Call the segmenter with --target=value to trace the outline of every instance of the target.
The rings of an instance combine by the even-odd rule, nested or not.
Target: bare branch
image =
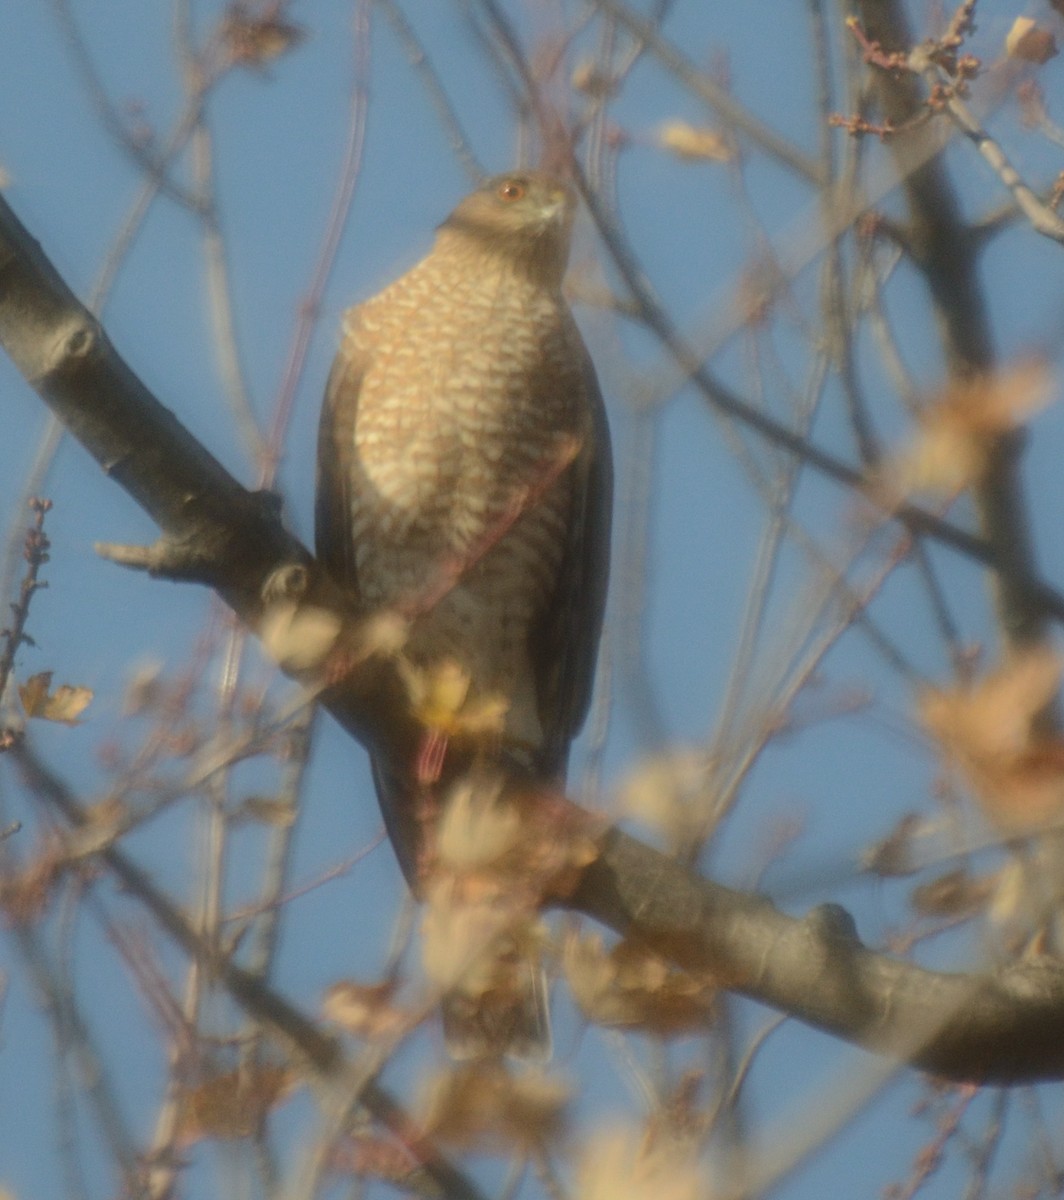
[[[156,886],[147,873],[122,851],[113,846],[100,850],[100,857],[128,892],[151,913],[161,928],[214,979],[220,982],[243,1009],[265,1025],[274,1037],[301,1061],[316,1082],[324,1087],[327,1108],[339,1098],[350,1104],[352,1082],[357,1082],[360,1101],[375,1118],[400,1138],[419,1163],[419,1179],[411,1181],[412,1190],[453,1200],[481,1200],[479,1190],[449,1163],[431,1143],[419,1136],[410,1117],[382,1086],[347,1059],[338,1040],[320,1030],[316,1023],[254,974],[238,966],[228,958],[219,956],[178,907]],[[19,752],[19,762],[34,790],[77,829],[90,821],[83,807],[68,789],[27,752]]]
[[[712,971],[728,989],[768,1004],[826,1032],[948,1078],[972,1082],[1012,1084],[1064,1076],[1064,1043],[1059,1035],[1064,1013],[1064,964],[1050,958],[1025,961],[980,974],[951,974],[928,971],[868,950],[859,941],[848,914],[836,905],[821,906],[799,921],[778,912],[766,898],[735,891],[692,876],[671,859],[615,829],[601,839],[599,860],[589,866],[570,905],[689,968]]]
[[[822,187],[826,180],[819,164],[798,152],[793,144],[760,121],[725,89],[714,82],[659,33],[653,24],[617,0],[595,0],[595,6],[616,19],[634,36],[639,39],[670,72],[712,109],[731,131],[739,134],[810,183]]]
[[[988,974],[952,975],[929,972],[871,952],[859,943],[841,909],[820,909],[804,922],[781,915],[764,898],[734,892],[692,876],[665,856],[614,830],[607,835],[568,905],[652,946],[681,965],[714,971],[722,985],[791,1013],[803,1021],[839,1037],[953,1078],[1011,1083],[1064,1076],[1064,1044],[1058,1035],[1064,1015],[1064,965],[1032,960]],[[325,603],[342,612],[345,600],[330,592],[308,553],[282,527],[276,510],[239,486],[135,377],[6,207],[0,204],[0,339],[24,374],[88,449],[174,539],[203,539],[204,575],[252,629],[261,622],[264,584],[277,571],[298,565]],[[384,661],[364,664],[326,704],[348,730],[384,751],[417,746],[420,732],[399,682]],[[253,976],[229,964],[211,963],[238,1002],[282,1032],[321,1073],[340,1071],[343,1059],[335,1042]],[[137,867],[109,846],[99,853],[149,907],[164,928],[192,955],[203,951],[187,924]]]

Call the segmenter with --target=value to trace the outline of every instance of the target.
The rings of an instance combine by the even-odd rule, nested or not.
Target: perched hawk
[[[580,729],[589,704],[607,583],[611,502],[611,459],[603,405],[593,366],[562,292],[575,200],[566,185],[541,173],[519,172],[493,178],[463,200],[439,228],[432,251],[399,280],[345,314],[340,348],[327,387],[319,435],[316,552],[334,578],[369,610],[392,608],[414,618],[403,655],[414,668],[430,673],[442,664],[456,665],[467,676],[470,697],[501,697],[505,713],[498,749],[553,787],[563,780],[571,741]],[[418,869],[415,769],[373,762],[382,814],[404,873],[416,890]]]

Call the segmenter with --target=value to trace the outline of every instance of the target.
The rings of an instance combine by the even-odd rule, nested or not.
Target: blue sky
[[[641,380],[658,378],[663,356],[650,335],[585,304],[577,309],[607,392],[619,471],[615,578],[605,654],[611,666],[602,803],[641,756],[674,744],[707,745],[719,720],[766,518],[724,428],[690,387],[665,397],[650,424],[632,416]],[[291,7],[308,38],[262,73],[234,70],[211,97],[208,108],[239,358],[256,415],[268,424],[338,179],[356,71],[351,0],[320,0]],[[719,880],[747,884],[782,825],[799,823],[795,848],[765,876],[765,887],[791,912],[831,898],[852,907],[871,945],[908,920],[902,888],[853,880],[856,856],[907,811],[934,811],[935,758],[911,722],[910,690],[855,631],[834,647],[802,702],[812,714],[862,694],[861,709],[778,740],[761,758],[708,861]],[[86,799],[99,798],[112,780],[101,746],[130,753],[147,728],[122,716],[122,691],[133,670],[158,662],[173,679],[201,654],[205,704],[221,676],[219,611],[202,591],[138,577],[98,559],[93,541],[149,542],[153,526],[75,445],[64,442],[47,479],[52,560],[30,624],[37,646],[19,654],[19,679],[46,668],[97,693],[82,726],[34,729],[41,750]],[[697,332],[728,325],[740,280],[765,239],[786,255],[818,221],[815,194],[755,149],[743,164],[751,209],[740,208],[735,174],[718,165],[681,163],[654,140],[664,119],[713,124],[702,103],[646,58],[610,110],[629,143],[616,162],[619,210],[646,274],[681,328]],[[369,115],[355,193],[296,398],[279,474],[290,528],[311,542],[316,415],[342,312],[409,266],[430,246],[433,228],[469,186],[424,90],[378,11],[369,44]],[[9,180],[5,196],[75,290],[86,298],[145,179],[100,124],[51,4],[0,6],[0,164]],[[158,397],[246,484],[257,482],[225,398],[209,307],[201,232],[188,213],[163,199],[154,204],[102,310],[112,340]],[[813,155],[821,132],[811,102],[807,7],[678,0],[663,32],[700,65],[727,63],[733,93],[763,120]],[[385,845],[344,876],[290,904],[276,982],[309,1010],[338,976],[372,978],[385,959],[401,883]],[[64,1194],[54,1143],[54,1056],[22,959],[11,938],[0,944],[0,1179],[18,1199]],[[71,0],[71,8],[115,106],[166,137],[183,105],[168,6],[129,0]],[[114,952],[85,919],[51,931],[49,945],[70,954],[102,1047],[114,1059],[122,1105],[137,1136],[149,1136],[160,1082],[156,1027]],[[902,1178],[930,1128],[910,1115],[919,1080],[903,1071],[846,1129],[778,1187],[780,1198],[878,1194],[885,1183]],[[319,721],[291,878],[305,882],[371,843],[380,828],[363,755],[325,719]],[[871,1058],[791,1025],[775,1035],[751,1076],[748,1114],[754,1138],[772,1144],[873,1069]],[[1033,347],[1059,359],[1063,265],[1057,248],[1020,225],[991,243],[981,266],[1002,361]],[[481,164],[503,170],[515,157],[515,116],[457,4],[406,4]],[[734,337],[711,364],[723,379],[788,421],[812,365],[808,327],[817,321],[817,275],[799,274],[772,335]],[[1064,421],[1059,404],[1033,420],[1025,473],[1034,536],[1045,577],[1061,579]],[[559,1002],[559,1058],[587,1087],[579,1110],[592,1124],[640,1105],[624,1066],[596,1033],[578,1037],[571,1009]],[[887,581],[873,614],[926,677],[946,679],[949,667],[913,568],[903,566]],[[47,418],[37,398],[3,359],[0,375],[7,435],[0,444],[0,511],[7,529]],[[802,553],[787,547],[747,689],[754,709],[806,610],[812,577]],[[942,373],[922,286],[900,267],[885,301],[914,379],[931,389]],[[186,894],[197,843],[185,809],[154,821],[127,844],[176,895]],[[808,476],[798,490],[795,512],[841,562],[855,536],[855,502],[836,486]],[[982,574],[946,551],[932,550],[965,640],[994,647]],[[1060,170],[1058,153],[1027,131],[1005,103],[994,122],[1019,168],[1040,184]],[[1001,204],[1003,188],[968,146],[953,146],[947,158],[969,213]],[[869,332],[856,345],[879,428],[891,439],[905,430]],[[504,3],[530,44],[545,46],[578,5]],[[837,386],[829,385],[814,427],[816,441],[856,461]],[[238,1173],[224,1154],[196,1153],[189,1195],[214,1195]],[[925,962],[958,968],[979,959],[978,938],[937,939],[917,952]],[[242,833],[230,881],[234,901],[253,889],[263,837]],[[1001,3],[982,5],[976,52],[993,58],[1015,14]],[[90,1124],[81,1125],[91,1196],[114,1194]],[[573,254],[581,277],[596,278],[603,255],[585,219]],[[14,773],[0,772],[0,824],[23,811]],[[271,768],[253,764],[234,771],[233,792],[270,788]],[[243,665],[245,683],[284,689],[252,647]],[[957,1195],[966,1175],[953,1155],[928,1194]],[[416,1076],[426,1036],[397,1063],[397,1084]],[[749,1035],[769,1014],[740,1005],[736,1028]],[[1061,95],[1059,62],[1039,76],[1050,104]],[[1003,1163],[1021,1161],[1028,1145],[1021,1134],[1002,1147]],[[223,6],[196,4],[197,28],[209,30]],[[706,1053],[684,1044],[671,1059],[705,1066]],[[981,1096],[970,1113],[977,1131],[994,1101]],[[569,62],[595,49],[587,31],[576,38]],[[301,1101],[285,1119],[295,1132],[310,1114]],[[879,564],[867,553],[854,577],[870,578]],[[886,151],[871,142],[864,151],[886,171]],[[633,667],[631,632],[644,635]]]

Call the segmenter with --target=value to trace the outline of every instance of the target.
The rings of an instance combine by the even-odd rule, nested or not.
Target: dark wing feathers
[[[352,339],[347,334],[333,364],[327,384],[318,433],[315,524],[315,543],[317,556],[335,580],[356,596],[358,587],[352,525],[352,488],[354,444],[354,429],[361,383],[366,367],[364,356],[354,352]]]
[[[548,777],[564,775],[570,743],[582,727],[590,702],[605,605],[609,568],[613,477],[609,434],[603,401],[591,358],[577,333],[573,341],[583,360],[583,381],[590,418],[587,440],[569,470],[574,471],[573,500],[555,594],[545,614],[530,636],[530,656],[535,670],[539,713],[545,736],[538,766]]]

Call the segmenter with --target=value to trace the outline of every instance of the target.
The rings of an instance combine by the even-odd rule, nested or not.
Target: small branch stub
[[[78,370],[99,346],[104,336],[97,322],[86,312],[78,312],[65,321],[59,329],[38,377],[29,381],[33,386],[38,387],[48,379]]]
[[[108,560],[131,569],[145,571],[154,578],[162,578],[177,582],[195,582],[215,586],[225,582],[229,573],[223,560],[217,554],[207,551],[192,538],[176,540],[164,536],[148,546],[100,542],[94,544],[95,553]]]

